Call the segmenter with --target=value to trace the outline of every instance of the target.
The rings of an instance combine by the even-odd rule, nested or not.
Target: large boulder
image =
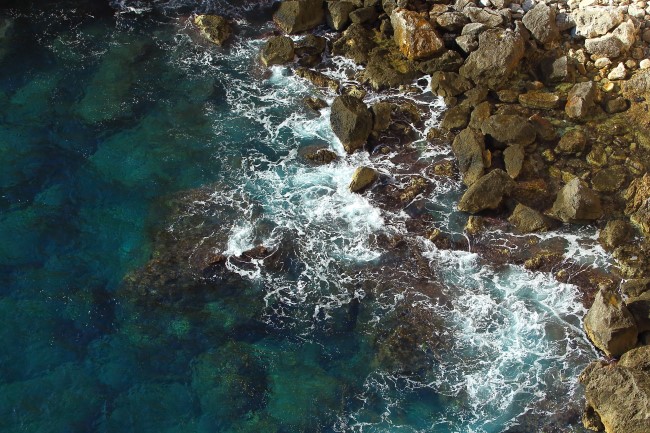
[[[565,107],[565,111],[568,116],[575,119],[583,119],[593,115],[596,108],[596,102],[595,102],[598,89],[596,83],[592,81],[588,81],[575,84],[570,91],[567,98],[567,102]]]
[[[488,29],[479,35],[479,48],[471,53],[459,71],[460,74],[478,84],[484,85],[492,89],[498,89],[504,86],[507,81],[518,66],[524,55],[525,40],[520,32],[500,29]]]
[[[575,222],[599,219],[602,215],[602,210],[599,196],[585,185],[579,178],[574,178],[559,191],[550,213],[554,217],[564,222]]]
[[[462,197],[458,204],[459,211],[468,212],[473,214],[488,209],[497,209],[502,203],[505,197],[509,195],[514,187],[514,182],[507,173],[500,169],[495,169],[472,184]]]
[[[485,168],[489,167],[489,160],[487,157],[483,134],[471,128],[466,128],[457,135],[452,144],[452,150],[457,161],[458,167],[465,185],[470,186],[483,176]]]
[[[312,29],[323,23],[324,15],[323,0],[286,0],[280,2],[279,8],[273,15],[274,22],[286,33],[297,33]]]
[[[348,153],[352,153],[356,150],[362,148],[366,141],[372,130],[373,124],[372,114],[364,102],[359,99],[349,95],[343,95],[337,97],[331,105],[330,123],[333,131],[342,143],[345,149]]]
[[[625,214],[629,216],[631,222],[637,226],[646,237],[650,238],[650,173],[646,173],[643,177],[635,179],[631,182],[625,194],[626,204]]]
[[[327,1],[327,7],[326,20],[328,25],[333,29],[337,31],[341,31],[348,25],[350,21],[349,17],[351,12],[356,8],[353,3],[345,1]]]
[[[580,8],[572,13],[575,24],[575,34],[587,38],[594,38],[606,34],[624,21],[624,14],[620,9],[612,7],[597,7],[593,6],[589,7]]]
[[[339,39],[334,42],[333,47],[333,54],[343,56],[351,59],[356,63],[364,65],[368,63],[371,53],[377,46],[373,39],[373,35],[372,31],[365,28],[360,24],[353,23],[345,30]]]
[[[501,143],[510,144],[518,144],[527,145],[535,141],[536,135],[535,129],[527,120],[527,119],[517,115],[501,114],[496,114],[491,116],[483,122],[481,129],[483,133],[490,136],[495,140]]]
[[[418,13],[404,9],[398,8],[393,11],[391,15],[391,23],[393,28],[395,41],[402,53],[410,60],[416,60],[430,57],[442,51],[445,47],[443,39],[439,35],[430,21]]]
[[[587,335],[594,345],[610,357],[617,357],[636,346],[637,341],[638,329],[634,318],[617,293],[609,291],[600,290],[597,294],[592,305],[584,318],[584,325]]]
[[[507,220],[521,233],[528,233],[546,231],[550,228],[550,222],[546,217],[536,210],[522,204],[517,204],[512,214]]]
[[[540,2],[531,10],[525,14],[522,21],[525,27],[528,29],[535,39],[545,45],[549,45],[557,43],[560,39],[560,32],[557,26],[555,9],[551,8],[543,2]]]
[[[276,36],[270,38],[265,44],[261,53],[261,59],[264,65],[268,66],[288,63],[293,61],[295,53],[293,40],[286,36]]]
[[[415,70],[407,64],[398,66],[395,62],[391,62],[391,53],[382,49],[375,49],[369,57],[367,66],[361,74],[362,80],[370,84],[373,89],[378,90],[389,88],[395,88],[401,85],[411,83],[416,75]]]
[[[232,32],[230,25],[224,17],[216,15],[197,15],[194,19],[194,23],[205,38],[217,45],[223,45],[228,39],[231,36]]]
[[[650,354],[647,346],[633,351],[617,364],[609,365],[601,361],[590,364],[580,376],[580,380],[584,386],[587,405],[587,411],[593,411],[599,419],[607,433],[646,433],[650,431],[650,375],[645,366],[644,362]]]
[[[353,174],[351,182],[349,188],[351,192],[360,192],[368,187],[378,179],[378,173],[372,168],[363,166],[356,169]]]
[[[636,40],[637,30],[632,20],[628,20],[620,25],[612,32],[599,37],[586,39],[585,42],[585,50],[589,53],[599,57],[615,58],[627,52],[632,46]]]

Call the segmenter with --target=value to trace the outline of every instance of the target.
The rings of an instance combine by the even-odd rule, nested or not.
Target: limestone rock
[[[508,219],[509,222],[514,225],[517,230],[522,233],[542,232],[548,230],[550,226],[550,223],[546,217],[536,210],[522,204],[517,204],[512,214]]]
[[[560,190],[550,212],[551,215],[564,222],[575,222],[587,220],[594,220],[602,217],[602,210],[599,196],[585,185],[579,178],[574,178]]]
[[[577,119],[583,119],[593,114],[596,107],[595,99],[597,92],[597,84],[591,81],[576,83],[572,88],[568,95],[565,110],[569,117]]]
[[[532,10],[525,14],[522,21],[524,25],[531,33],[535,39],[545,45],[556,43],[560,40],[560,33],[556,23],[556,15],[555,10],[547,5],[543,2],[539,2]]]
[[[623,220],[610,220],[599,234],[598,240],[605,250],[612,251],[619,246],[631,239],[633,230],[629,223]]]
[[[494,28],[499,27],[504,24],[504,17],[499,12],[486,8],[481,8],[473,6],[467,6],[463,11],[464,14],[468,16],[472,23],[479,23],[484,25],[489,28]]]
[[[470,81],[454,72],[434,72],[431,77],[431,89],[433,93],[443,97],[450,97],[457,96],[469,90],[473,87]]]
[[[612,32],[599,37],[586,39],[585,42],[585,50],[589,53],[601,57],[615,58],[625,53],[629,50],[636,40],[636,27],[632,21],[628,20],[620,25]]]
[[[592,38],[604,35],[624,21],[624,14],[620,9],[611,7],[585,7],[577,9],[573,14],[573,18],[575,23],[575,31],[576,35],[588,38]]]
[[[515,144],[510,146],[504,150],[503,155],[506,171],[510,176],[511,178],[516,179],[522,171],[523,165],[525,158],[525,150],[523,144]]]
[[[502,87],[518,66],[524,54],[524,38],[520,33],[509,30],[497,29],[489,29],[479,35],[479,48],[471,53],[466,60],[464,65],[460,68],[459,73],[477,84],[485,85],[491,89],[498,89]]]
[[[608,365],[602,362],[594,362],[588,366],[580,376],[580,380],[584,386],[587,404],[599,417],[607,433],[647,433],[650,429],[650,374],[638,368],[628,368],[623,365]]]
[[[481,129],[484,134],[489,135],[495,140],[502,143],[511,144],[521,144],[526,145],[534,142],[536,135],[534,128],[528,123],[527,119],[517,115],[501,114],[496,114],[489,117],[483,124]]]
[[[363,190],[368,187],[377,180],[378,174],[375,170],[369,167],[358,167],[353,174],[351,182],[349,188],[351,192],[359,192]]]
[[[501,204],[504,198],[511,193],[514,186],[514,182],[507,173],[499,169],[495,169],[472,184],[459,201],[458,210],[474,214],[487,209],[497,209]]]
[[[401,51],[409,60],[413,60],[427,58],[432,56],[444,49],[444,42],[430,22],[419,14],[415,12],[400,8],[393,10],[391,17],[391,22],[394,32],[394,39]]]
[[[612,292],[600,290],[597,294],[592,305],[584,318],[584,325],[587,335],[594,345],[605,353],[608,357],[617,357],[636,346],[637,340],[638,329],[633,317],[618,294]]]
[[[218,45],[223,45],[228,39],[231,36],[232,32],[230,25],[224,17],[216,15],[197,15],[194,19],[194,23],[205,38]]]
[[[647,238],[650,238],[650,173],[646,173],[643,177],[635,179],[631,182],[624,196],[626,203],[625,214],[629,216],[632,223],[636,225]]]
[[[285,0],[280,2],[280,6],[273,16],[274,22],[286,33],[298,33],[315,28],[323,22],[324,16],[323,0]]]
[[[331,28],[337,31],[343,30],[350,22],[349,15],[355,8],[353,3],[345,1],[328,1],[327,3],[326,22]]]
[[[295,53],[293,40],[286,36],[276,36],[270,38],[265,44],[261,53],[261,59],[265,66],[284,64],[293,61]]]
[[[352,153],[356,150],[362,148],[371,132],[373,125],[373,120],[370,111],[362,100],[345,94],[337,97],[332,104],[331,108],[330,123],[333,131],[342,143],[345,149],[348,153]]]
[[[457,135],[452,144],[452,150],[457,161],[459,170],[462,176],[465,185],[470,186],[483,176],[485,168],[489,166],[487,160],[484,139],[483,135],[478,131],[468,128],[462,131]]]
[[[441,14],[436,17],[436,22],[440,28],[442,28],[450,32],[456,32],[460,30],[467,24],[469,20],[466,16],[459,12],[446,12]]]
[[[389,88],[396,88],[402,85],[411,83],[415,77],[415,71],[411,69],[398,70],[390,61],[389,53],[382,49],[375,49],[369,57],[368,64],[361,74],[363,82],[370,84],[373,89],[378,90]]]
[[[633,369],[650,373],[650,346],[643,346],[631,350],[622,355],[617,365],[624,368]]]

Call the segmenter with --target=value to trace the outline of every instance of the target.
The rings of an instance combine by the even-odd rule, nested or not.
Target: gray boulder
[[[602,215],[602,210],[599,196],[585,185],[579,178],[574,178],[559,191],[550,212],[552,216],[564,222],[575,222],[599,219]]]
[[[549,45],[556,44],[560,39],[560,32],[557,26],[555,9],[551,8],[543,2],[540,2],[524,16],[522,21],[525,27],[528,29],[535,39],[545,45]]]
[[[484,85],[494,90],[502,88],[518,66],[524,54],[524,39],[521,33],[502,29],[488,29],[479,35],[479,48],[471,53],[466,60],[464,65],[460,68],[459,73],[466,78],[471,79],[474,83]]]
[[[497,209],[502,203],[505,197],[511,193],[514,187],[514,182],[507,173],[500,169],[495,169],[472,184],[464,194],[458,204],[458,210],[474,214],[487,209]]]
[[[466,128],[457,135],[452,144],[452,150],[457,161],[458,167],[465,185],[470,186],[483,176],[485,168],[488,168],[488,163],[483,135],[480,132],[470,128]]]
[[[280,2],[279,8],[273,15],[274,22],[286,33],[292,34],[301,32],[315,28],[323,22],[325,14],[322,0],[285,0]]]
[[[620,25],[612,32],[600,37],[585,39],[585,51],[598,57],[616,58],[627,52],[632,46],[636,40],[637,29],[632,21],[628,20]]]
[[[592,305],[584,318],[584,325],[587,335],[594,345],[610,357],[617,357],[636,346],[638,331],[636,323],[632,315],[618,294],[614,292],[600,290],[597,294]]]
[[[333,131],[342,143],[345,149],[348,153],[352,153],[356,150],[362,148],[371,132],[373,125],[373,121],[371,113],[363,101],[350,95],[343,95],[337,97],[332,104],[331,108],[330,123]]]
[[[592,38],[604,35],[624,21],[624,14],[620,9],[611,7],[584,7],[576,10],[573,14],[573,20],[575,24],[575,34],[587,38]]]

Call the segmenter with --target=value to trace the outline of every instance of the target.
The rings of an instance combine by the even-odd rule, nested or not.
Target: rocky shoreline
[[[523,264],[526,268],[552,272],[559,281],[576,283],[585,295],[583,301],[590,309],[584,320],[586,334],[606,358],[590,365],[581,376],[588,401],[582,419],[586,428],[610,432],[650,432],[650,264],[650,6],[644,1],[616,0],[603,5],[597,1],[491,1],[355,0],[346,1],[290,0],[277,3],[272,12],[279,34],[270,37],[260,53],[262,65],[293,64],[295,74],[338,94],[331,106],[331,127],[348,153],[367,151],[379,157],[393,151],[411,167],[409,184],[400,187],[381,181],[381,175],[369,167],[358,168],[349,188],[362,194],[371,189],[382,208],[402,209],[432,188],[431,182],[417,174],[424,170],[443,176],[459,176],[467,188],[456,206],[470,215],[465,233],[476,240],[494,227],[520,235],[553,230],[563,224],[594,224],[600,229],[599,242],[617,261],[612,273],[594,269],[574,275],[579,266],[552,246],[519,235],[511,240],[521,247],[506,251],[486,242],[479,244],[478,250],[495,262]],[[451,146],[456,163],[423,167],[408,144],[416,138],[410,125],[421,123],[426,114],[406,102],[380,102],[368,107],[362,100],[367,88],[377,91],[394,88],[411,93],[410,83],[429,75],[431,91],[444,99],[447,108],[438,127],[431,129],[427,138],[432,146]],[[159,257],[126,284],[130,289],[154,285],[165,289],[165,269],[181,269],[191,255],[189,274],[168,276],[172,282],[196,272],[214,274],[228,259],[208,252],[223,246],[210,244],[202,255],[190,248],[184,253],[176,244],[174,254]],[[464,249],[464,243],[431,226],[425,215],[418,215],[410,224],[408,237],[382,240],[413,264],[413,285],[425,286],[428,272],[418,265],[415,236],[425,236],[440,248]],[[341,55],[364,67],[357,77],[362,86],[345,86],[318,70],[327,55]],[[421,315],[413,310],[398,331],[384,339],[397,345],[382,350],[405,354],[428,338],[408,320],[421,321]],[[221,46],[234,33],[227,19],[201,14],[192,20],[206,38]],[[304,154],[309,163],[328,164],[338,155],[322,147]],[[283,254],[260,247],[243,255],[244,260]],[[332,41],[310,32],[325,26],[338,33]],[[328,105],[320,99],[308,99],[304,104],[316,110]],[[398,334],[407,328],[410,335],[405,343]],[[300,39],[284,35],[306,34]]]

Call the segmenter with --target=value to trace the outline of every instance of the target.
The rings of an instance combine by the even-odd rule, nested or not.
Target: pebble
[[[628,59],[625,63],[626,68],[631,69],[632,69],[636,68],[637,64],[637,62],[636,61],[632,59]]]
[[[642,40],[645,42],[650,43],[650,29],[645,29],[642,35]]]
[[[625,65],[621,62],[613,69],[611,71],[606,77],[610,80],[620,80],[625,78],[626,76],[626,72]]]
[[[640,61],[639,65],[640,69],[650,69],[650,59],[644,59]]]
[[[610,59],[606,57],[604,57],[597,59],[594,63],[595,67],[599,69],[600,69],[604,68],[608,66],[612,63]]]

